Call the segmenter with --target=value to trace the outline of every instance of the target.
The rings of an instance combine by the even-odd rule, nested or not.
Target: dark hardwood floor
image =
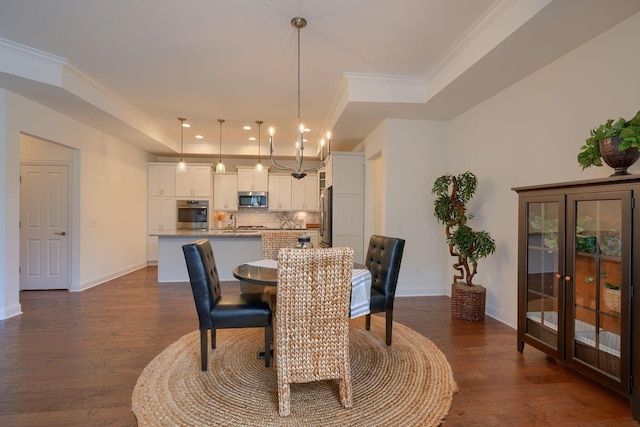
[[[61,291],[30,291],[21,293],[22,315],[0,322],[0,426],[120,426],[137,425],[131,409],[131,395],[138,376],[149,361],[179,337],[197,328],[197,319],[189,284],[157,284],[157,269],[149,267],[80,293]],[[446,422],[446,426],[635,426],[627,400],[556,363],[528,345],[522,355],[516,351],[516,331],[490,318],[477,324],[451,318],[449,297],[395,298],[395,320],[412,328],[432,340],[448,358],[459,388]],[[237,292],[237,283],[225,283],[224,292]]]

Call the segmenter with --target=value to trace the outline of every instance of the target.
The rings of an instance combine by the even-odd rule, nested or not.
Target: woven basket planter
[[[617,313],[621,313],[621,295],[620,290],[616,290],[608,288],[603,288],[603,297],[605,305],[613,312]]]
[[[456,282],[452,284],[451,303],[452,315],[458,319],[475,322],[484,320],[486,296],[486,288],[480,285],[476,285],[470,286],[465,283]]]

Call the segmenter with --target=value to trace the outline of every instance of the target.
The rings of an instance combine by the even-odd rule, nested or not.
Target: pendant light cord
[[[187,118],[182,117],[178,117],[178,119],[181,123],[180,130],[181,128],[181,156],[180,161],[183,162],[183,135],[184,123],[186,119]]]
[[[222,133],[222,124],[226,121],[223,119],[217,119],[220,124],[219,133],[219,163],[222,163],[221,158],[221,151]]]

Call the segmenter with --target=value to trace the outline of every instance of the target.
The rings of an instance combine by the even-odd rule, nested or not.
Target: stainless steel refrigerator
[[[319,217],[320,226],[319,233],[320,237],[319,241],[320,243],[320,247],[332,247],[332,187],[322,189],[320,197],[320,219]]]

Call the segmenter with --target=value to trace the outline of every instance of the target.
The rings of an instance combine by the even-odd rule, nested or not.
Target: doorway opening
[[[20,290],[71,289],[71,250],[70,215],[72,203],[71,171],[74,157],[73,149],[22,133],[20,142]]]

